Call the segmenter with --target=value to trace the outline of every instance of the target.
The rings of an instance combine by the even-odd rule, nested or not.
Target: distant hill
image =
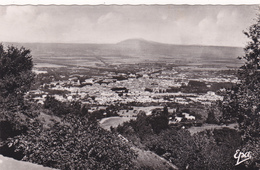
[[[55,64],[77,64],[81,64],[86,67],[90,63],[94,64],[101,63],[115,64],[130,63],[157,62],[163,62],[181,64],[187,64],[204,65],[211,64],[227,66],[236,67],[242,64],[236,57],[243,55],[243,49],[239,47],[206,46],[194,45],[182,45],[166,44],[140,39],[128,39],[115,44],[76,44],[54,43],[11,43],[18,46],[22,46],[31,49],[34,58],[34,62],[37,63],[45,62]],[[6,44],[11,44],[9,43],[3,43]]]
[[[143,44],[147,43],[148,44],[160,44],[162,43],[151,41],[149,41],[144,39],[138,38],[140,39],[137,38],[135,39],[129,39],[121,41],[118,43],[116,44],[123,45],[130,45]]]
[[[127,39],[116,44],[122,48],[135,48],[135,50],[139,50],[139,52],[144,51],[148,53],[156,53],[160,55],[162,54],[164,55],[176,57],[177,56],[181,56],[205,58],[231,58],[236,57],[243,54],[243,52],[242,48],[238,47],[217,46],[213,46],[191,45],[183,45],[167,44],[150,41],[149,41],[142,39]]]

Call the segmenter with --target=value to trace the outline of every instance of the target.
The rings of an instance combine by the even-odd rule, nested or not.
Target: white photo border
[[[0,0],[0,5],[143,5],[171,5],[169,4],[178,5],[255,5],[260,4],[260,0],[208,0]]]

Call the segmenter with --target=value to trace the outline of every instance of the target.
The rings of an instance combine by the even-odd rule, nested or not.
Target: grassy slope
[[[163,158],[152,152],[151,151],[147,151],[140,149],[136,147],[132,147],[133,150],[136,151],[137,155],[138,155],[136,161],[135,159],[136,164],[140,167],[145,167],[146,169],[155,170],[174,169],[172,170],[178,169],[177,167]]]
[[[104,118],[100,121],[100,125],[102,128],[106,130],[110,130],[110,128],[111,126],[115,128],[116,127],[120,124],[124,124],[122,123],[125,122],[132,120],[130,119],[136,119],[133,117],[107,117],[109,118]]]
[[[238,128],[238,124],[236,123],[232,123],[234,124],[224,125],[208,124],[204,124],[200,127],[192,127],[188,129],[191,134],[192,135],[199,132],[206,130],[215,129],[220,129],[225,127],[228,128],[232,129],[236,129],[237,126]]]

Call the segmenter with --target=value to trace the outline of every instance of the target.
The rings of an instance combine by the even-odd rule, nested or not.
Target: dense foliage
[[[87,117],[79,117],[72,114],[69,114],[60,121],[55,121],[47,128],[43,128],[41,123],[36,121],[34,122],[34,126],[29,127],[27,134],[19,135],[8,141],[8,145],[10,146],[14,145],[17,152],[22,152],[24,155],[23,160],[37,163],[45,166],[62,169],[128,169],[132,167],[131,162],[134,155],[133,151],[131,151],[129,146],[125,144],[116,136],[100,128],[97,124],[89,123]]]
[[[54,115],[59,116],[61,116],[69,114],[79,115],[82,114],[84,115],[88,112],[86,111],[83,113],[81,109],[81,103],[79,101],[67,102],[67,103],[59,101],[60,100],[55,99],[55,97],[51,96],[48,95],[45,100],[43,107],[52,111]]]
[[[64,103],[60,102],[53,110],[53,106],[45,109],[32,103],[26,107],[22,108],[19,107],[12,111],[7,108],[1,111],[1,130],[0,153],[6,156],[12,157],[16,159],[28,161],[50,167],[61,169],[131,169],[136,168],[132,162],[135,158],[135,155],[128,144],[123,142],[117,135],[104,130],[97,125],[94,120],[90,122],[86,113],[84,116],[85,110],[74,103]],[[60,108],[63,108],[64,114],[55,111]]]
[[[34,78],[34,74],[32,72],[33,63],[32,61],[32,57],[29,50],[22,47],[20,49],[13,46],[8,46],[6,49],[1,43],[0,46],[0,97],[6,99],[6,97],[12,95],[16,97],[17,98],[21,97],[24,93],[28,91]]]
[[[248,164],[248,166],[253,166],[260,168],[260,147],[259,143],[260,139],[260,79],[260,20],[260,13],[256,19],[256,23],[250,26],[248,31],[244,33],[250,40],[244,49],[245,53],[243,57],[239,58],[245,60],[245,64],[240,68],[238,72],[239,82],[236,87],[235,87],[230,90],[228,90],[223,103],[223,117],[230,120],[235,119],[239,123],[239,127],[241,131],[244,143],[244,150],[251,151],[254,156]]]
[[[145,135],[156,134],[160,133],[163,130],[168,128],[169,127],[168,124],[169,121],[168,116],[168,112],[167,107],[164,107],[164,109],[162,112],[160,109],[156,110],[158,109],[153,110],[151,115],[148,116],[144,113],[146,112],[141,111],[137,114],[137,118],[134,122],[134,120],[129,121],[131,122],[126,122],[122,125],[120,125],[117,127],[117,131],[120,133],[124,133],[125,132],[130,131],[130,135],[132,135],[132,132],[136,132],[136,134],[139,138],[143,138]]]
[[[23,47],[19,48],[12,46],[5,47],[3,44],[0,44],[0,133],[0,141],[4,140],[9,137],[25,132],[27,128],[26,125],[26,117],[34,117],[34,110],[31,110],[31,106],[28,110],[28,105],[24,104],[23,96],[30,88],[34,78],[34,75],[32,71],[33,64],[31,55],[29,50]]]
[[[188,130],[182,129],[178,130],[173,128],[162,129],[159,133],[155,133],[149,123],[149,117],[144,114],[140,113],[135,121],[133,120],[129,122],[125,123],[117,128],[116,130],[128,139],[133,142],[136,146],[152,151],[171,162],[179,168],[182,169],[193,169],[191,170],[199,169],[197,170],[206,169],[212,169],[212,168],[221,170],[224,169],[235,169],[234,165],[235,165],[236,160],[232,157],[241,144],[241,139],[239,134],[236,130],[227,128],[217,130],[209,130],[201,132],[192,136],[191,135]]]

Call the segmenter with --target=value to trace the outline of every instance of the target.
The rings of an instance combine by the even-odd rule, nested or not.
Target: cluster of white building
[[[116,102],[126,103],[133,102],[147,103],[152,102],[159,103],[174,102],[182,104],[188,104],[194,102],[199,102],[203,104],[210,104],[212,101],[221,100],[224,98],[217,95],[213,92],[209,92],[203,95],[182,93],[169,93],[165,91],[171,87],[175,87],[176,88],[180,87],[184,84],[187,85],[188,83],[187,75],[183,73],[179,73],[174,70],[169,71],[165,70],[160,71],[162,72],[157,72],[149,76],[146,74],[137,79],[135,74],[128,75],[128,80],[117,80],[112,77],[116,74],[107,73],[107,74],[103,76],[89,78],[82,82],[81,83],[78,77],[83,76],[81,75],[76,76],[74,75],[69,77],[68,80],[51,82],[50,84],[44,84],[41,88],[47,88],[50,90],[54,90],[69,91],[69,94],[61,95],[55,94],[54,97],[61,101],[65,101],[80,100],[86,103],[104,105],[112,104]],[[199,81],[217,82],[236,81],[231,77],[226,78],[217,78],[195,79]],[[39,103],[43,103],[44,99],[47,94],[43,91],[40,90],[32,92],[32,93],[36,94],[35,100],[39,101]],[[128,89],[128,92],[120,94],[110,89],[119,87]],[[176,82],[176,76],[179,78],[183,78],[183,82],[178,79]],[[151,91],[146,91],[146,89],[151,89]],[[163,99],[166,95],[167,99]],[[126,74],[120,76],[127,76]],[[175,77],[171,76],[177,74]]]

